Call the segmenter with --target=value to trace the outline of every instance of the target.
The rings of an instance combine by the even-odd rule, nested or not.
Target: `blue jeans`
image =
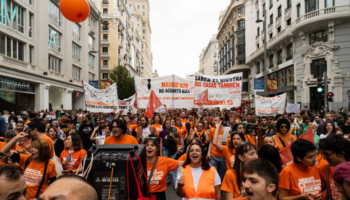
[[[168,149],[167,149],[164,147],[162,147],[162,153],[164,154],[161,154],[165,157],[174,158],[176,154],[169,156],[169,152]],[[170,184],[171,182],[171,176],[174,172],[176,174],[176,172],[176,170],[169,172],[167,176],[167,184]],[[173,182],[175,186],[175,183],[176,175],[175,176],[173,174]]]
[[[226,170],[226,162],[224,157],[216,157],[212,155],[211,154],[210,164],[214,167],[215,167],[221,179],[222,182],[224,177],[225,176]]]

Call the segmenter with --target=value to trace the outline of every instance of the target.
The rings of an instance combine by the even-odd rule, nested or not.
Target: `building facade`
[[[219,73],[223,75],[241,72],[243,73],[242,86],[242,100],[248,100],[250,91],[249,82],[250,69],[248,65],[246,65],[246,41],[245,36],[247,31],[246,30],[246,18],[245,5],[243,0],[231,0],[230,4],[225,10],[221,12],[219,20],[220,21],[217,35],[219,56]]]
[[[130,3],[131,9],[131,21],[139,27],[142,31],[141,44],[142,42],[142,58],[143,58],[141,63],[142,65],[141,69],[142,77],[151,78],[153,74],[153,55],[151,51],[151,35],[152,33],[150,19],[150,7],[149,0],[128,0],[129,5]]]
[[[137,25],[131,21],[131,7],[127,1],[119,0],[94,0],[94,2],[102,13],[101,28],[101,46],[100,50],[101,74],[101,79],[104,80],[108,79],[110,71],[117,66],[124,66],[129,71],[129,75],[133,77],[141,75],[142,61],[142,53],[141,30]]]
[[[266,38],[267,49],[266,66],[267,78],[277,78],[278,82],[278,87],[277,92],[268,92],[269,97],[287,92],[287,103],[299,103],[303,105],[308,105],[310,109],[319,110],[324,104],[324,92],[317,92],[317,78],[322,77],[324,72],[327,72],[328,91],[334,93],[334,102],[329,102],[329,109],[336,110],[340,108],[348,108],[348,101],[350,94],[350,70],[349,66],[350,46],[350,39],[349,35],[350,27],[350,2],[344,1],[324,0],[326,1],[310,0],[301,1],[283,0],[278,1],[274,0],[259,1],[253,0],[246,0],[245,5],[247,16],[250,20],[246,22],[247,27],[251,27],[252,31],[247,32],[247,57],[246,61],[251,69],[252,77],[257,78],[263,78],[265,73],[263,64],[264,62],[264,32],[263,23],[256,23],[257,19],[264,20],[264,7],[266,11]],[[253,86],[253,79],[251,79],[251,97],[254,97]]]
[[[96,34],[98,30],[97,22],[99,13],[97,8],[89,1],[90,7],[90,15],[88,19],[81,23],[74,23],[66,20],[59,10],[59,0],[31,1],[0,0],[0,87],[1,92],[0,97],[0,110],[17,110],[32,109],[36,110],[51,109],[55,110],[60,109],[67,109],[84,108],[82,81],[98,80],[98,61],[97,56],[91,52],[97,49],[97,45]]]
[[[209,43],[205,49],[203,49],[201,54],[200,55],[200,62],[199,73],[212,76],[217,75],[215,76],[219,75],[219,71],[218,69],[219,65],[218,46],[218,41],[216,37],[216,35],[214,35],[211,39]]]

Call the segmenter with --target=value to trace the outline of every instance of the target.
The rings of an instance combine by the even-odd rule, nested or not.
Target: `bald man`
[[[50,185],[42,195],[36,200],[50,200],[54,199],[67,200],[98,200],[98,194],[94,187],[91,186],[86,180],[79,176],[71,175],[63,175]]]

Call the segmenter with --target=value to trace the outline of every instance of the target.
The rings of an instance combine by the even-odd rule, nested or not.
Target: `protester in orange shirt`
[[[245,132],[244,125],[240,123],[236,123],[232,129],[232,131],[236,131],[241,132],[244,136],[245,134]],[[226,142],[226,146],[228,147],[229,146],[229,142]],[[226,140],[229,141],[231,140],[231,137],[230,137]],[[247,141],[246,137],[245,140],[246,141]]]
[[[219,174],[222,180],[226,172],[226,163],[225,158],[223,153],[217,149],[217,147],[213,145],[213,139],[215,132],[217,128],[215,126],[211,131],[209,136],[210,142],[209,150],[208,152],[208,156],[210,159],[210,164],[216,168]],[[220,124],[220,126],[218,134],[218,143],[221,144],[222,144],[223,135],[224,131],[224,128],[221,121],[220,117],[215,117],[213,120],[215,124]]]
[[[78,134],[70,134],[65,142],[66,148],[61,154],[60,159],[61,162],[64,170],[63,173],[68,174],[76,174],[77,169],[80,172],[79,166],[82,160],[86,154],[87,152],[83,148],[82,140]]]
[[[13,130],[9,130],[5,132],[4,137],[5,142],[8,143],[15,137],[16,137],[16,132]],[[11,150],[13,152],[17,153],[22,151],[22,147],[20,147],[20,146],[16,144]]]
[[[199,138],[202,142],[203,146],[203,150],[204,149],[202,153],[206,155],[207,155],[209,146],[209,133],[203,129],[204,127],[204,123],[201,121],[199,121],[196,126],[197,128],[197,130],[191,130],[191,133],[187,139],[187,142],[190,143],[190,141],[194,138]]]
[[[244,176],[243,166],[253,160],[258,158],[257,150],[256,146],[249,141],[245,142],[243,142],[237,146],[236,151],[234,167],[233,169],[227,171],[223,180],[221,188],[222,191],[225,191],[225,194],[226,200],[232,200],[239,197],[243,197],[245,196],[245,192],[243,186],[243,174]]]
[[[342,196],[340,192],[337,188],[335,183],[333,179],[333,175],[335,167],[341,164],[346,162],[350,162],[350,142],[341,135],[330,135],[324,139],[320,140],[319,149],[322,155],[328,162],[320,162],[319,166],[322,180],[325,186],[330,189],[328,194],[334,199],[340,199]],[[322,199],[326,199],[326,195],[327,191],[324,191]],[[327,181],[327,169],[329,178]]]
[[[227,141],[228,145],[228,146],[219,144],[218,141],[218,132],[220,124],[217,124],[216,130],[215,133],[213,140],[213,145],[221,152],[222,152],[225,158],[226,162],[226,170],[229,170],[233,168],[235,160],[235,155],[237,146],[243,141],[245,141],[244,135],[241,132],[235,131],[231,134],[231,139]]]
[[[110,124],[110,128],[112,135],[106,138],[104,144],[138,144],[137,140],[132,136],[131,135],[127,135],[126,132],[127,127],[126,126],[124,120],[118,119],[114,119]]]
[[[283,200],[316,199],[320,200],[322,196],[321,197],[322,185],[319,167],[315,166],[317,159],[316,149],[314,144],[307,140],[299,139],[292,143],[291,150],[294,158],[292,163],[288,165],[282,170],[280,174],[279,193],[279,200]]]
[[[212,199],[221,200],[221,192],[220,190],[221,180],[215,168],[210,165],[207,159],[203,153],[203,146],[200,144],[194,143],[189,146],[189,150],[187,158],[183,166],[177,179],[179,184],[176,186],[176,192],[178,196],[187,199]]]
[[[175,127],[177,130],[179,135],[183,135],[182,136],[184,139],[185,141],[188,136],[188,133],[185,125],[183,125],[180,118],[176,118],[175,121]]]
[[[296,141],[296,137],[290,133],[288,133],[288,132],[290,128],[290,122],[286,119],[279,119],[276,124],[276,126],[277,134],[273,136],[277,145],[277,149],[280,151],[281,150],[287,146],[295,141]]]
[[[129,128],[131,135],[136,135],[133,133],[135,133],[138,126],[135,124],[131,124],[131,118],[130,120],[129,116],[125,116],[124,119],[126,123],[126,126]]]
[[[31,129],[31,133],[32,135],[35,139],[44,140],[48,143],[50,148],[51,158],[53,158],[54,154],[54,146],[52,141],[51,138],[48,137],[45,132],[46,128],[43,122],[37,120],[33,120],[32,122],[28,124],[29,128]]]
[[[199,144],[203,145],[203,144],[200,138],[196,137],[198,138],[193,138],[190,142],[190,144],[196,143]],[[179,161],[185,161],[187,158],[187,154],[188,150],[186,150],[186,153],[185,153],[178,158]]]
[[[260,158],[253,160],[248,163],[243,167],[245,172],[244,177],[245,181],[243,185],[247,197],[241,199],[258,200],[275,200],[277,195],[279,180],[279,176],[278,172],[274,166],[268,161],[264,159]],[[242,198],[237,198],[240,199]]]
[[[158,136],[163,129],[162,125],[163,123],[163,121],[159,115],[155,115],[152,119],[152,124],[157,130],[157,131]]]
[[[247,124],[247,127],[245,137],[246,141],[249,141],[255,145],[256,145],[255,130],[255,126],[251,124]]]
[[[165,191],[167,187],[167,176],[169,172],[177,169],[179,165],[183,165],[183,162],[166,157],[161,157],[157,156],[157,152],[160,146],[158,142],[156,137],[151,137],[154,135],[150,135],[152,136],[144,139],[144,143],[146,148],[147,170],[147,178],[149,182],[150,186],[151,193],[155,195],[157,199],[166,200]],[[154,171],[151,170],[155,164]]]
[[[31,155],[19,154],[11,152],[11,148],[15,145],[17,141],[25,137],[26,137],[27,133],[21,132],[4,147],[1,152],[15,162],[18,162],[20,166],[24,169],[24,176],[26,181],[27,187],[27,199],[32,200],[40,196],[52,182],[55,181],[57,175],[54,162],[50,160],[50,148],[48,144],[45,140],[36,140],[32,143],[33,147],[31,150]],[[41,189],[39,191],[39,184],[43,181]]]

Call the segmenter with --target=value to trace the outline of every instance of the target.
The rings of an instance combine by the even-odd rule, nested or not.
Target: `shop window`
[[[292,43],[290,44],[286,47],[286,54],[287,52],[286,57],[286,61],[291,60],[293,57],[293,44]]]
[[[324,31],[320,31],[310,34],[310,45],[316,42],[327,42],[328,40],[328,31],[326,30],[322,30]]]
[[[311,64],[311,74],[315,77],[313,78],[323,77],[323,73],[327,71],[327,63],[325,59],[317,59],[319,60],[314,60]]]
[[[80,62],[80,53],[81,47],[74,43],[72,43],[72,58],[76,61]]]
[[[285,86],[285,73],[284,69],[279,71],[278,72],[277,74],[278,78],[278,82],[277,80],[278,84],[277,83],[278,88],[286,87]]]
[[[62,60],[58,58],[51,55],[49,55],[49,64],[48,62],[49,70],[52,72],[61,73],[61,66]]]
[[[286,81],[287,79],[286,84],[288,86],[294,86],[294,68],[293,66],[288,68],[287,67],[286,74]]]
[[[311,12],[319,9],[319,0],[305,0],[305,13]]]
[[[72,72],[73,79],[80,80],[81,80],[81,68],[73,65]]]
[[[51,27],[49,27],[49,34],[48,47],[50,47],[50,48],[55,50],[59,52],[61,52],[61,34]]]
[[[260,74],[260,62],[258,62],[256,66],[256,74]]]

